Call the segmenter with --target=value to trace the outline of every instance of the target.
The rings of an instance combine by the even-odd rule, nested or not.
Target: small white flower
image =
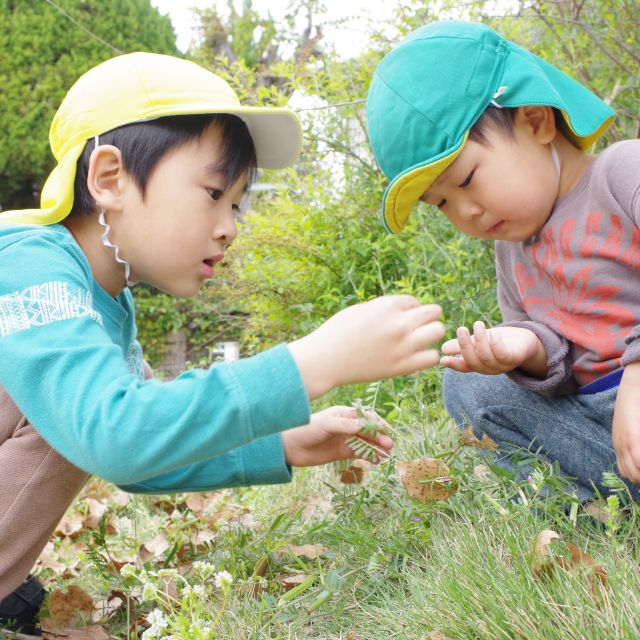
[[[147,615],[146,620],[150,623],[150,627],[142,634],[142,639],[162,637],[164,629],[168,628],[168,624],[161,610],[156,608]]]
[[[124,577],[137,577],[137,568],[132,564],[128,563],[123,565],[120,570],[120,574]]]
[[[189,593],[193,593],[195,597],[202,600],[207,597],[207,592],[203,585],[193,585],[189,587]]]
[[[221,571],[215,574],[215,586],[219,589],[227,587],[232,585],[233,579],[230,573],[226,571]]]
[[[200,578],[204,580],[210,577],[215,571],[215,566],[209,562],[203,561],[197,561],[193,563],[193,570]]]

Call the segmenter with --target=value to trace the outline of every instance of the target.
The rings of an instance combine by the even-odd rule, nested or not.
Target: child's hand
[[[444,334],[444,326],[438,319],[443,311],[436,305],[422,305],[414,296],[404,295],[382,297],[346,308],[333,316],[317,329],[307,336],[289,344],[289,349],[300,371],[310,398],[315,398],[338,386],[359,382],[369,382],[426,369],[438,363],[440,357],[436,349],[426,349],[432,343],[442,338]]]
[[[621,475],[636,484],[640,484],[640,363],[633,363],[626,366],[618,391],[615,406],[612,430],[612,438],[616,456],[617,465]]]
[[[474,333],[473,337],[465,326],[457,329],[457,339],[449,340],[442,345],[443,356],[440,361],[442,365],[460,372],[474,372],[492,375],[502,374],[519,367],[536,376],[543,377],[547,370],[547,359],[545,350],[537,336],[530,330],[517,327],[497,327],[487,330],[483,322],[477,321],[473,324]],[[462,357],[452,357],[458,355]]]
[[[282,436],[285,458],[288,464],[299,467],[317,465],[356,457],[351,448],[346,444],[347,440],[355,435],[360,431],[361,425],[357,411],[353,408],[342,406],[335,406],[313,414],[309,424],[282,432]],[[377,448],[388,454],[394,444],[389,436],[379,435],[374,439],[368,439],[375,444]],[[376,415],[365,411],[364,416],[376,421],[381,419]]]

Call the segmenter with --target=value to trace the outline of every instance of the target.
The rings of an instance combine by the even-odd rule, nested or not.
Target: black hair
[[[127,124],[100,135],[99,144],[113,145],[121,151],[124,169],[133,179],[144,198],[148,180],[159,161],[170,151],[201,137],[211,125],[219,135],[220,154],[218,170],[224,179],[224,189],[234,184],[245,173],[247,177],[247,187],[254,181],[257,170],[255,147],[245,122],[238,117],[230,114],[198,114],[183,116],[170,116],[151,121]],[[90,140],[77,162],[73,205],[70,216],[89,214],[95,211],[96,204],[87,187],[87,181],[90,157],[96,144]]]
[[[504,108],[488,107],[476,122],[471,128],[469,134],[469,139],[484,146],[491,146],[487,136],[489,132],[501,134],[508,138],[512,138],[514,130],[515,122],[516,108]]]
[[[505,108],[488,107],[476,122],[471,128],[469,134],[469,139],[479,144],[486,146],[490,146],[488,135],[489,132],[497,133],[509,138],[514,138],[515,119],[517,108],[503,107]],[[553,107],[556,129],[571,140],[572,136],[561,112],[557,109]]]

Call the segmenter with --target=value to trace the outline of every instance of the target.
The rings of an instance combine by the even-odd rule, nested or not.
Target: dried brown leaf
[[[215,537],[215,533],[208,529],[204,529],[193,533],[190,539],[191,544],[196,547],[203,546],[212,541]]]
[[[462,433],[460,437],[461,444],[464,446],[471,446],[476,448],[490,450],[494,451],[498,449],[498,444],[494,441],[485,433],[483,433],[481,439],[478,439],[473,432],[472,427],[468,426]]]
[[[164,533],[158,533],[154,538],[140,546],[138,553],[138,555],[142,563],[161,558],[168,549],[169,549],[170,545],[165,536]]]
[[[569,543],[567,546],[571,554],[573,565],[584,565],[592,570],[602,586],[606,586],[607,576],[606,569],[591,556],[574,545]]]
[[[275,551],[275,555],[279,558],[289,554],[296,556],[305,557],[312,560],[317,558],[327,551],[328,551],[328,548],[320,544],[291,545],[289,544]]]
[[[457,490],[457,480],[449,475],[449,468],[443,461],[432,458],[422,458],[411,461],[396,463],[396,470],[403,485],[411,497],[422,502],[433,502],[450,498]]]
[[[481,480],[492,476],[492,473],[488,466],[483,464],[479,464],[474,467],[473,472],[473,476]]]
[[[340,481],[344,484],[360,484],[368,472],[371,466],[371,463],[362,459],[357,459],[352,462],[352,464],[346,469],[341,470],[339,475]]]
[[[97,530],[101,519],[107,510],[107,505],[99,500],[89,497],[84,500],[88,507],[88,513],[82,521],[84,527]]]
[[[47,607],[51,621],[55,627],[74,625],[74,623],[80,623],[84,620],[89,618],[94,609],[94,604],[92,598],[81,588],[76,585],[70,585],[66,592],[58,591],[54,591],[48,596]]]
[[[550,545],[553,541],[561,539],[561,536],[556,532],[549,529],[544,529],[537,535],[534,551],[535,556],[541,560],[546,559],[550,554]]]
[[[63,517],[58,524],[55,530],[55,534],[62,537],[76,537],[83,528],[83,519],[79,514],[69,512]]]
[[[302,519],[306,521],[316,516],[321,516],[333,514],[334,510],[331,500],[324,498],[312,496],[305,500],[297,503],[292,507],[292,511],[303,507],[301,515]]]
[[[308,577],[304,574],[295,574],[283,577],[281,582],[283,587],[287,591],[300,584],[304,582]]]
[[[42,627],[43,631],[42,636],[42,640],[58,640],[62,639],[81,640],[110,640],[110,636],[103,626],[97,625],[93,625],[82,627],[63,627],[51,625],[49,621],[42,621]]]

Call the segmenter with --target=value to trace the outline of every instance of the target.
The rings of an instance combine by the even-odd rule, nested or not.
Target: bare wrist
[[[336,386],[336,382],[332,379],[323,362],[323,354],[319,353],[317,349],[314,349],[308,335],[287,345],[293,359],[299,371],[310,400],[320,397]]]
[[[528,374],[541,379],[545,378],[548,373],[547,355],[545,349],[539,338],[536,336],[536,345],[534,353],[518,367]]]

